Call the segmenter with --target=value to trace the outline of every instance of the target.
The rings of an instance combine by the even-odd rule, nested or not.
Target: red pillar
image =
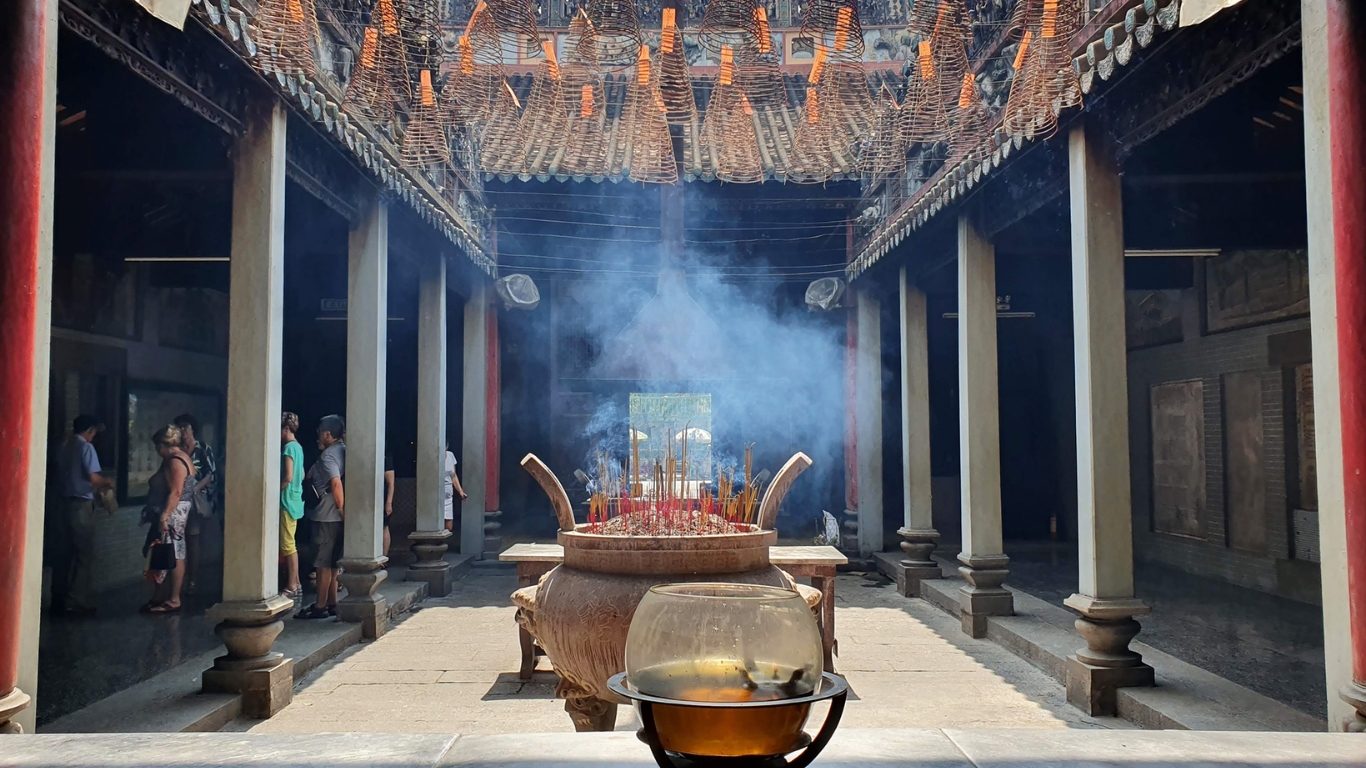
[[[1363,21],[1366,17],[1357,0],[1327,0],[1327,33],[1332,184],[1333,240],[1335,263],[1339,369],[1348,588],[1353,680],[1359,688],[1366,687],[1366,179],[1361,175],[1366,162],[1366,52],[1363,48]],[[1310,200],[1311,205],[1330,202]]]
[[[44,140],[51,120],[48,85],[55,61],[48,56],[55,17],[46,0],[8,0],[0,3],[0,145],[0,211],[4,212],[4,225],[0,227],[0,732],[10,718],[2,712],[19,704],[17,693],[20,620],[30,473],[43,470],[41,458],[33,456],[33,418],[35,367],[39,361],[40,326],[38,320],[44,298],[40,283],[43,262],[51,257],[45,233],[50,208],[44,194],[45,178]]]

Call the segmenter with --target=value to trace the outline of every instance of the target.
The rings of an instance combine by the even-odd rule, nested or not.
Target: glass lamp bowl
[[[765,586],[718,583],[657,585],[649,590],[637,607],[629,629],[626,646],[626,680],[632,690],[655,699],[680,702],[680,706],[657,703],[652,709],[660,743],[666,751],[698,756],[737,757],[783,755],[803,746],[803,728],[810,713],[810,699],[823,685],[823,645],[812,611],[796,591]],[[751,706],[759,703],[803,699],[788,706]],[[681,706],[685,702],[740,705],[733,707]]]

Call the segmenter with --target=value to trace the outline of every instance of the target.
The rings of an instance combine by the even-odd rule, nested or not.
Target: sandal
[[[182,607],[181,605],[171,606],[166,601],[150,608],[148,612],[157,615],[163,615],[179,613]]]
[[[302,586],[291,589],[285,589],[280,594],[285,597],[292,599],[297,599],[301,597],[303,592]]]
[[[157,601],[154,599],[143,604],[138,607],[138,612],[142,614],[149,614],[156,608],[162,605],[164,601]]]
[[[295,614],[294,618],[302,620],[321,619],[330,617],[328,611],[317,606],[313,605],[303,609]]]

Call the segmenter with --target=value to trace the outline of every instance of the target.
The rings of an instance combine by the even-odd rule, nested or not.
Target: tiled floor
[[[554,699],[555,674],[544,670],[528,683],[518,680],[519,645],[508,596],[516,587],[516,576],[509,570],[475,568],[448,598],[429,600],[375,642],[357,646],[315,672],[299,686],[293,703],[269,721],[240,724],[261,733],[307,733],[349,731],[485,734],[572,731],[561,701]],[[902,599],[886,581],[847,575],[839,577],[837,625],[841,654],[836,663],[854,691],[843,721],[851,727],[1009,727],[1013,728],[1128,727],[1121,720],[1088,718],[1066,704],[1063,689],[1044,674],[993,643],[965,638],[957,622],[924,602]],[[634,714],[624,706],[619,712],[618,729],[636,729]]]
[[[1195,576],[1152,563],[1138,562],[1135,573],[1135,593],[1152,607],[1151,615],[1141,618],[1142,630],[1137,640],[1318,718],[1326,717],[1325,667],[1321,607]],[[1058,606],[1077,589],[1077,554],[1066,548],[1027,547],[1005,547],[1011,558],[1008,584]]]

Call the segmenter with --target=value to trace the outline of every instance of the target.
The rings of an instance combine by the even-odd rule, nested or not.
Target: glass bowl
[[[675,701],[744,704],[810,697],[821,686],[823,647],[813,612],[796,591],[765,586],[717,583],[659,585],[650,589],[636,608],[626,642],[626,680],[632,689],[646,695]],[[800,747],[810,703],[781,706],[722,708],[655,706],[654,715],[661,740],[667,750],[694,755],[727,756],[781,755]]]

